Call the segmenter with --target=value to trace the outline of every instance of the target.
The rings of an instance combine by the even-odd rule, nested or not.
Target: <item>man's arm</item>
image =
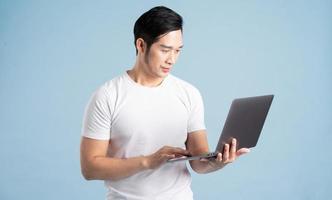
[[[88,180],[92,180],[96,179],[101,180],[119,180],[128,177],[137,173],[144,170],[157,168],[164,163],[169,159],[179,156],[188,155],[188,151],[180,148],[170,147],[165,146],[156,152],[150,155],[146,156],[142,156],[125,159],[107,157],[108,146],[111,145],[111,141],[105,140],[98,140],[82,137],[80,154],[81,158],[81,168],[83,176]]]
[[[222,168],[229,163],[233,162],[235,159],[241,155],[249,152],[249,149],[244,148],[236,151],[236,141],[234,138],[231,145],[225,144],[224,148],[224,152],[218,154],[215,160],[210,160],[206,159],[198,160],[191,160],[190,163],[192,169],[198,173],[207,173],[215,171]],[[193,156],[198,155],[204,154],[209,152],[206,130],[200,130],[188,134],[187,142],[186,143],[187,149]]]

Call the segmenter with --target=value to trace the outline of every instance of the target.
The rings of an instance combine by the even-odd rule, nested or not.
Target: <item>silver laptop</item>
[[[237,139],[237,149],[246,148],[250,148],[255,147],[257,143],[267,115],[273,99],[274,95],[264,95],[266,96],[261,96],[242,98],[234,99],[232,103],[226,120],[223,129],[219,138],[219,141],[215,151],[201,155],[195,156],[187,156],[175,158],[168,160],[168,162],[173,162],[187,160],[194,160],[204,158],[211,158],[216,157],[219,152],[223,152],[224,145],[227,143],[230,144],[233,137]]]

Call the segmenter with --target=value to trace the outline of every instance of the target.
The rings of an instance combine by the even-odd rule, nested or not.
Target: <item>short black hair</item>
[[[138,38],[142,38],[146,42],[147,46],[147,52],[153,43],[158,41],[159,36],[166,34],[172,31],[180,30],[182,31],[183,20],[181,16],[177,13],[171,9],[164,6],[158,6],[151,9],[140,16],[135,23],[134,28],[134,35],[135,39],[134,43],[136,50],[136,55],[137,53],[136,42]]]

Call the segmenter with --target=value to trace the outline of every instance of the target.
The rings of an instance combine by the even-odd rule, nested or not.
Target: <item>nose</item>
[[[176,62],[176,56],[174,52],[175,51],[171,51],[166,61],[167,64],[172,65]]]

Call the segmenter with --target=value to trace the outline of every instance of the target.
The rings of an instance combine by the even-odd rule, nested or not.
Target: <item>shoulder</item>
[[[118,91],[121,86],[122,88],[125,83],[124,79],[125,79],[124,75],[119,75],[105,82],[96,89],[96,92],[100,93],[109,94],[107,95],[113,94],[117,91]]]
[[[181,91],[182,91],[186,93],[191,96],[192,95],[200,95],[200,93],[198,89],[195,86],[188,82],[173,75],[169,75],[169,79],[172,85],[174,86]]]
[[[99,100],[106,102],[114,102],[117,97],[119,92],[123,86],[124,84],[124,79],[123,75],[119,75],[103,83],[97,87],[94,91],[92,95],[92,98],[98,101]]]

